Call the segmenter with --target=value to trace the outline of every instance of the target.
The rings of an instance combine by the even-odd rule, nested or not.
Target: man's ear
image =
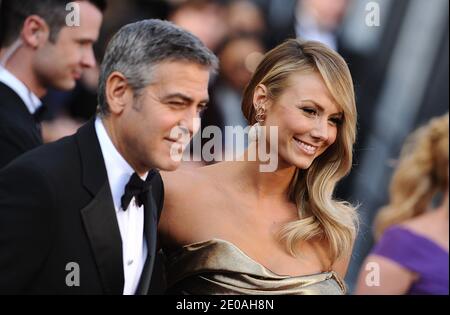
[[[131,88],[128,84],[127,80],[123,74],[117,71],[110,74],[107,80],[105,89],[106,99],[109,106],[109,111],[113,114],[117,115],[121,114],[127,105],[133,102],[133,92]]]
[[[40,47],[45,44],[48,40],[50,35],[50,30],[45,20],[40,17],[36,15],[31,15],[25,19],[21,34],[22,39],[25,44],[26,45],[30,46],[35,49]]]
[[[253,99],[253,106],[255,107],[255,111],[258,107],[263,107],[263,109],[267,109],[270,103],[269,101],[269,97],[268,90],[266,86],[262,84],[259,84],[255,89]]]

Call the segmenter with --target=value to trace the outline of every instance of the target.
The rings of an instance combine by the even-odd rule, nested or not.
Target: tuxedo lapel
[[[147,195],[146,202],[144,206],[144,234],[146,238],[148,253],[146,261],[143,269],[138,287],[136,293],[140,295],[148,293],[155,261],[156,252],[157,244],[157,230],[158,212],[158,208],[154,199],[153,194],[153,190],[150,186],[150,190]]]
[[[82,217],[87,234],[92,247],[94,256],[101,278],[106,294],[123,294],[124,281],[121,238],[112,199],[111,191],[107,180],[103,186],[89,205],[81,210]]]
[[[79,148],[82,168],[82,176],[83,184],[94,197],[108,180],[107,175],[106,168],[101,150],[100,144],[97,137],[95,129],[95,117],[79,129],[76,136],[77,142]]]
[[[92,119],[77,132],[77,141],[80,152],[83,185],[92,194],[93,199],[86,207],[81,210],[81,214],[86,231],[93,251],[93,255],[98,268],[103,286],[107,294],[122,294],[124,285],[123,263],[122,250],[122,243],[118,224],[106,170],[100,146],[95,130],[95,119]]]

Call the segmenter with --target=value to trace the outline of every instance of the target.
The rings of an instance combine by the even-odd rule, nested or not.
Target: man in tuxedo
[[[217,67],[217,58],[194,36],[170,23],[157,20],[146,20],[124,26],[110,41],[102,64],[99,88],[99,114],[85,125],[74,135],[40,147],[19,157],[0,172],[0,293],[55,294],[148,294],[156,253],[157,224],[163,204],[163,184],[158,170],[172,171],[181,163],[173,157],[173,153],[182,151],[186,144],[181,139],[189,140],[198,128],[195,119],[208,101],[208,84],[210,72]]]
[[[0,42],[1,46],[0,63],[0,169],[6,165],[15,158],[28,151],[42,144],[42,136],[40,130],[40,122],[44,108],[40,100],[50,87],[62,90],[69,90],[75,87],[75,81],[80,78],[83,69],[95,66],[95,60],[92,47],[98,36],[102,20],[102,13],[106,5],[106,0],[81,0],[72,2],[72,6],[66,7],[69,1],[57,0],[46,0],[42,1],[30,0],[2,0],[0,15]],[[79,27],[68,23],[79,23]],[[74,15],[79,14],[79,21]]]

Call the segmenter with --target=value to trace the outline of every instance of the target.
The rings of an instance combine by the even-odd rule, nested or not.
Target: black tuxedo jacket
[[[42,146],[23,155],[11,163],[0,172],[0,294],[122,294],[124,285],[122,246],[120,233],[103,158],[94,126],[94,120],[91,120],[74,135],[51,144]],[[136,294],[148,294],[156,254],[157,224],[163,204],[163,185],[160,175],[156,172],[144,209],[144,231],[148,248],[148,255]]]
[[[0,169],[17,157],[30,150],[42,145],[42,137],[35,120],[20,97],[10,88],[4,84],[0,82]]]

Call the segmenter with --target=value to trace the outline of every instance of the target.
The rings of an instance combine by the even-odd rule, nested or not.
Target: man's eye
[[[201,106],[198,106],[197,111],[200,113],[202,113],[209,107],[205,105]]]
[[[81,46],[86,47],[86,46],[88,47],[93,45],[93,43],[89,41],[81,40],[77,42],[79,43],[78,44]]]

